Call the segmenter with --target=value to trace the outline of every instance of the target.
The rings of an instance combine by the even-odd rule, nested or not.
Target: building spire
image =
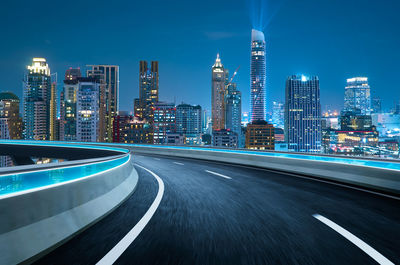
[[[223,65],[222,65],[219,53],[217,53],[217,57],[214,65],[212,66],[215,67],[223,67]]]

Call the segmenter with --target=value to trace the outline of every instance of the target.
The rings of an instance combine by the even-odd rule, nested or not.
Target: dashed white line
[[[145,170],[155,177],[158,183],[159,188],[155,199],[145,214],[135,226],[126,234],[122,240],[109,251],[96,265],[106,265],[113,264],[123,253],[137,237],[145,227],[152,217],[159,206],[163,196],[164,190],[164,184],[161,178],[153,172],[146,168],[139,165],[137,166]]]
[[[231,177],[218,173],[212,171],[206,170],[205,169],[206,172],[214,175],[222,177],[228,179],[233,179]]]
[[[183,163],[177,162],[172,162],[175,164],[180,165],[185,165]]]
[[[158,158],[154,158],[155,160],[160,161],[162,159]]]
[[[318,214],[314,214],[313,217],[317,219],[334,230],[347,239],[355,245],[362,250],[380,264],[394,265],[394,263],[393,263],[381,254],[366,243],[348,231],[327,218]]]

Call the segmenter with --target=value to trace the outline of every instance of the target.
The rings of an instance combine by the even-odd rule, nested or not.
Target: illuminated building
[[[0,95],[0,118],[5,119],[6,123],[7,123],[7,127],[9,139],[14,139],[12,140],[22,139],[22,119],[19,113],[19,105],[20,101],[18,97],[14,94],[10,92],[2,92]],[[3,139],[8,139],[8,138],[0,138]]]
[[[56,82],[53,82],[51,85],[50,105],[50,109],[49,128],[49,136],[51,141],[57,140],[58,138],[58,136],[56,134],[56,130],[57,110],[57,95]]]
[[[372,126],[372,120],[371,115],[363,115],[359,109],[355,109],[354,111],[344,111],[340,117],[340,126],[341,130],[345,131],[358,130],[370,130]]]
[[[247,149],[270,150],[274,150],[275,141],[274,136],[275,130],[272,124],[262,120],[258,120],[252,122],[247,125],[246,131],[245,146]]]
[[[250,93],[251,101],[251,121],[260,120],[266,120],[266,47],[265,38],[263,32],[253,29],[251,36],[251,63],[250,67],[251,89]]]
[[[295,75],[288,78],[286,82],[285,101],[285,138],[288,144],[288,148],[290,151],[301,152],[320,152],[321,148],[321,114],[320,95],[319,80],[316,76],[308,78],[302,74],[301,76]]]
[[[45,58],[33,58],[32,65],[27,67],[28,71],[24,78],[24,138],[27,140],[49,140],[50,118],[51,81],[50,70]]]
[[[376,97],[372,98],[372,112],[375,113],[380,113],[382,112],[381,99],[379,97]]]
[[[332,130],[325,134],[323,140],[323,145],[324,153],[331,154],[356,155],[365,155],[377,153],[376,152],[378,146],[379,138],[379,133],[375,130],[375,126],[370,130],[353,130],[349,131],[337,130]],[[374,150],[369,153],[368,150]]]
[[[151,126],[145,121],[135,116],[129,115],[126,113],[120,112],[120,115],[115,116],[113,120],[113,142],[120,143],[140,143],[153,144],[153,134]]]
[[[399,137],[400,140],[400,114],[386,113],[377,113],[371,115],[372,117],[372,124],[377,127],[376,128],[379,133],[380,136],[385,137]]]
[[[77,113],[76,123],[77,141],[84,142],[97,142],[102,140],[99,136],[99,99],[100,83],[97,78],[89,77],[81,77],[77,78],[78,82],[76,111]]]
[[[184,145],[185,143],[185,137],[183,135],[175,133],[176,134],[167,134],[166,139],[166,144],[169,145]]]
[[[242,134],[241,121],[241,92],[236,89],[236,83],[230,83],[226,86],[225,105],[225,128],[236,133],[239,139],[238,140],[237,147],[241,147],[245,144],[241,142],[240,135]]]
[[[371,104],[370,87],[368,83],[368,77],[355,77],[353,78],[347,79],[347,84],[345,88],[344,105],[344,111],[353,111],[358,108],[361,112],[361,114],[370,114],[371,110]]]
[[[159,76],[158,61],[151,61],[151,68],[149,68],[146,61],[140,61],[139,66],[139,98],[134,100],[134,104],[135,116],[136,116],[142,119],[146,119],[151,125],[153,122],[153,110],[154,104],[158,102],[159,96]]]
[[[239,139],[237,133],[231,130],[227,129],[223,129],[219,130],[213,131],[212,138],[212,145],[214,146],[221,147],[238,148],[238,143]]]
[[[285,141],[284,134],[284,129],[280,128],[276,128],[274,125],[275,130],[274,128],[274,136],[275,144],[278,143],[283,143]]]
[[[181,104],[176,107],[176,132],[183,135],[201,135],[201,129],[202,119],[201,115],[202,113],[201,106],[197,105],[198,106],[194,106],[187,104]]]
[[[249,113],[247,112],[242,112],[242,119],[241,123],[243,127],[246,127],[247,125],[250,121],[249,117]]]
[[[8,123],[9,125],[8,118],[7,118],[0,117],[0,139],[10,139],[10,138]],[[8,156],[0,156],[0,168],[3,167],[7,167],[12,166],[12,161],[10,157]]]
[[[274,100],[272,110],[272,123],[275,128],[279,128],[283,129],[284,127],[284,104],[280,102],[275,102]]]
[[[100,80],[99,105],[99,111],[100,115],[99,126],[100,127],[99,134],[100,141],[105,141],[111,142],[112,138],[112,127],[113,123],[112,118],[118,114],[119,106],[119,66],[113,65],[90,65],[91,69],[87,70],[87,76],[96,78]]]
[[[176,109],[175,104],[171,103],[165,103],[159,102],[154,104],[154,111],[153,109],[154,116],[153,129],[154,135],[153,133],[154,144],[166,144],[167,140],[166,135],[176,133]]]
[[[78,78],[82,76],[79,68],[75,69],[70,68],[66,71],[64,83],[62,92],[60,94],[60,140],[65,141],[76,141],[76,108],[77,98],[78,82]]]
[[[216,60],[212,68],[212,95],[211,99],[212,113],[212,130],[217,130],[225,128],[225,94],[226,86],[228,82],[228,70],[224,69],[220,58],[218,53]]]

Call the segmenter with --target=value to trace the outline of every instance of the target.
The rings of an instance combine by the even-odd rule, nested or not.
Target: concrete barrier
[[[210,150],[206,148],[190,148],[156,147],[135,145],[128,147],[133,151],[142,153],[188,158],[207,160],[269,169],[315,177],[328,180],[349,184],[396,195],[400,195],[400,171],[387,168],[380,168],[361,165],[320,161],[307,159],[268,156],[255,152],[242,153],[233,151],[227,152],[224,150]],[[391,161],[394,164],[399,162]],[[349,161],[353,158],[349,158]]]
[[[129,160],[121,165],[87,177],[80,178],[47,188],[24,192],[20,194],[0,197],[0,264],[14,264],[22,262],[31,262],[38,258],[96,222],[120,205],[136,188],[138,177],[130,154],[123,154],[118,157],[129,156]],[[104,162],[104,157],[99,160]],[[108,159],[115,159],[114,156]]]

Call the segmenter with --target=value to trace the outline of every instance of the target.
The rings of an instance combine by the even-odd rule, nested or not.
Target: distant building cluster
[[[391,158],[399,158],[400,126],[400,102],[396,104],[392,110],[383,110],[380,98],[371,96],[371,89],[367,77],[357,77],[349,78],[344,88],[344,108],[340,111],[328,110],[322,114],[320,99],[320,85],[318,76],[292,75],[286,79],[284,102],[267,100],[266,45],[264,34],[260,31],[252,30],[251,38],[250,71],[250,112],[242,112],[242,94],[234,80],[239,68],[231,75],[218,54],[211,68],[211,113],[199,106],[184,103],[166,102],[159,99],[159,62],[139,61],[138,91],[139,97],[133,100],[132,110],[119,110],[119,65],[88,65],[85,74],[78,68],[66,69],[62,87],[57,89],[57,74],[52,74],[45,58],[33,58],[32,64],[28,66],[23,81],[23,92],[22,115],[20,113],[20,99],[11,92],[0,92],[0,139],[16,139],[91,142],[104,142],[169,145],[203,145],[227,148],[239,148],[291,152],[322,153],[339,155],[372,156]],[[12,161],[7,157],[0,157],[0,166],[12,166]],[[271,103],[272,113],[267,113],[267,102]]]

